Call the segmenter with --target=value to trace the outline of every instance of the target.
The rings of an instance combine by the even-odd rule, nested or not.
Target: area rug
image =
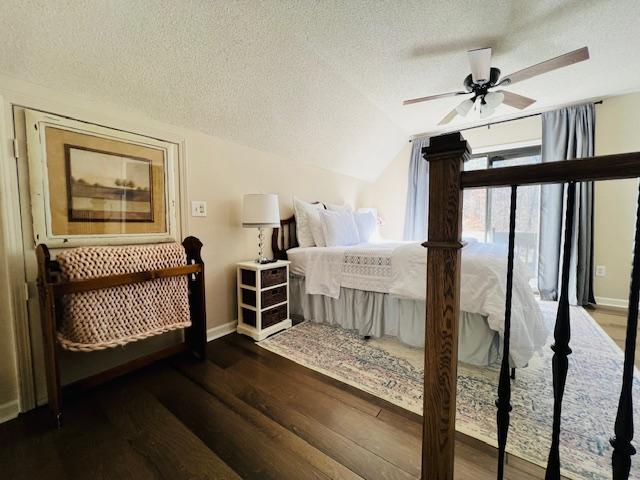
[[[583,308],[571,307],[572,353],[569,358],[569,369],[562,413],[561,456],[563,475],[575,479],[611,479],[610,461],[612,450],[608,440],[612,435],[621,383],[623,354],[619,348]],[[414,412],[422,415],[423,351],[405,346],[393,339],[363,340],[356,333],[327,325],[304,322],[259,343],[264,348]],[[516,379],[512,384],[512,406],[507,451],[537,465],[546,466],[551,436],[553,397],[550,346],[554,340],[550,337],[542,355],[536,355],[527,368],[518,369]],[[483,368],[460,365],[458,371],[458,386],[456,430],[496,447],[495,403],[500,365]],[[554,325],[557,302],[539,302],[549,326]],[[640,378],[637,371],[633,388],[637,406],[640,402]],[[634,465],[630,478],[640,478],[640,468]],[[640,408],[636,407],[633,417],[637,419]]]

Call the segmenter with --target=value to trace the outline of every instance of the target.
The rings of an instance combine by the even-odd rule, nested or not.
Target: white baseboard
[[[237,325],[237,321],[233,321],[225,324],[214,327],[207,330],[207,342],[209,342],[226,335],[235,332]]]
[[[13,419],[17,417],[19,413],[19,405],[18,400],[14,400],[1,405],[0,406],[0,423],[2,423]]]
[[[615,307],[626,308],[628,307],[628,300],[611,298],[605,297],[595,297],[596,303],[598,305]]]

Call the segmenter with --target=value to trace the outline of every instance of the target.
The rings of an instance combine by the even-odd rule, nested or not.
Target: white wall
[[[241,199],[244,193],[266,192],[279,194],[282,217],[292,215],[292,196],[335,203],[347,202],[354,205],[365,182],[351,177],[330,172],[305,163],[305,152],[301,151],[299,158],[288,159],[226,141],[220,138],[166,124],[125,107],[101,103],[0,76],[0,94],[6,103],[13,103],[111,127],[119,128],[184,144],[186,167],[186,188],[187,200],[205,200],[208,205],[208,217],[188,217],[185,235],[196,235],[204,243],[203,256],[206,267],[207,325],[210,329],[236,320],[234,262],[254,258],[257,253],[257,230],[240,228]],[[16,357],[12,329],[12,313],[5,311],[11,303],[7,290],[8,278],[4,261],[10,254],[15,261],[19,250],[15,241],[20,219],[14,204],[3,206],[0,227],[3,239],[13,239],[13,244],[2,248],[4,244],[0,243],[0,342],[0,420],[2,420],[2,406],[11,402],[11,413],[15,413],[18,380],[14,366]],[[3,148],[0,152],[0,160],[7,174],[0,181],[1,194],[16,201],[15,161],[10,155],[8,149]],[[11,124],[2,131],[7,139],[13,136]]]
[[[14,294],[9,281],[12,269],[12,264],[18,263],[21,259],[12,246],[17,236],[6,227],[12,219],[10,210],[13,205],[17,207],[17,203],[10,201],[17,189],[17,182],[12,183],[13,188],[8,188],[7,181],[10,177],[11,173],[15,173],[15,164],[10,157],[11,152],[8,137],[10,130],[5,118],[2,114],[2,108],[6,105],[0,92],[0,259],[0,422],[15,417],[19,409],[18,374],[14,326],[17,312],[14,307]]]
[[[597,303],[626,307],[628,300],[636,212],[638,197],[638,179],[632,179],[601,182],[595,184],[595,222],[594,255],[595,265],[606,266],[606,277],[595,277],[594,286]],[[597,109],[595,146],[597,155],[634,152],[640,151],[640,92],[606,99]]]
[[[14,313],[12,307],[11,294],[8,280],[8,266],[4,235],[0,235],[0,424],[3,420],[14,417],[18,408],[18,388],[15,352],[14,348],[13,317]],[[4,207],[0,212],[0,223],[6,218]]]
[[[541,116],[534,116],[510,122],[467,130],[462,132],[465,139],[468,141],[472,151],[481,148],[487,148],[500,146],[513,143],[517,144],[538,141],[541,139]]]
[[[405,146],[387,167],[376,181],[366,184],[360,195],[359,203],[365,207],[377,207],[379,216],[383,219],[384,223],[380,228],[380,233],[384,238],[393,239],[402,239],[405,215],[409,162],[411,154],[411,143],[407,142]]]
[[[236,319],[234,262],[257,257],[257,229],[242,229],[239,224],[242,194],[247,193],[278,193],[280,201],[281,218],[286,218],[293,214],[291,196],[296,195],[306,199],[340,203],[345,202],[355,205],[359,191],[365,182],[295,162],[206,135],[190,132],[187,141],[188,179],[187,186],[190,199],[208,201],[208,218],[190,218],[189,233],[200,238],[205,245],[204,258],[206,265],[207,305],[208,327],[214,327]],[[270,239],[266,248],[270,254]]]

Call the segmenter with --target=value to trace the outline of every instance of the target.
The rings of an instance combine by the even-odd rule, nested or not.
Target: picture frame
[[[31,205],[35,243],[45,243],[53,248],[89,245],[147,243],[179,240],[180,235],[176,192],[178,185],[177,144],[123,131],[31,110],[25,110]]]

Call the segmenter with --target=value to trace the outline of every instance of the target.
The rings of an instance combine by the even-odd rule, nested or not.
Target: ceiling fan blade
[[[453,92],[435,95],[417,98],[412,99],[403,101],[403,105],[407,105],[443,98],[456,96],[461,95],[469,94],[471,92],[463,91],[459,91],[457,92]]]
[[[446,116],[442,118],[438,125],[445,125],[451,122],[458,114],[455,108],[453,110],[449,112]]]
[[[536,100],[528,97],[504,90],[498,91],[505,95],[504,96],[503,103],[510,106],[520,109],[524,109],[536,102]]]
[[[491,60],[492,51],[491,48],[482,48],[480,49],[471,50],[467,52],[471,69],[473,82],[479,84],[484,84],[490,80]]]
[[[518,82],[567,66],[589,59],[589,51],[587,46],[579,49],[559,56],[537,64],[516,72],[509,75],[503,76],[499,84],[512,84]]]

